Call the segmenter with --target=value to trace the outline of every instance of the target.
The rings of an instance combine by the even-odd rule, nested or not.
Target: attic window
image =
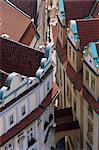
[[[92,60],[90,58],[90,63],[92,63]]]

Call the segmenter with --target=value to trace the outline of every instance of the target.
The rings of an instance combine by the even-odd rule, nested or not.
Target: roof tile
[[[1,56],[0,61],[0,69],[1,69],[8,73],[15,72],[28,76],[34,76],[35,74],[35,73],[39,67],[41,58],[42,58],[44,54],[41,52],[30,48],[26,46],[19,43],[14,42],[10,40],[6,39],[0,37],[0,55],[1,53],[0,58]]]
[[[23,11],[27,14],[33,18],[35,18],[37,10],[37,0],[20,0],[22,1],[18,0],[8,0],[11,2]]]
[[[72,20],[80,18],[80,19],[84,18],[88,16],[92,8],[95,1],[96,0],[88,0],[90,1],[86,0],[78,0],[80,1],[76,0],[64,0],[65,11],[66,17],[66,23],[67,23],[71,20]]]
[[[99,40],[99,18],[94,18],[96,19],[87,19],[83,20],[85,19],[80,19],[76,20],[78,32],[78,35],[80,39],[80,45],[82,51],[84,49],[84,45],[85,46],[90,42],[91,42]]]
[[[3,0],[0,0],[0,12],[1,10],[0,18],[1,16],[0,20],[1,24],[0,25],[0,36],[2,36],[2,34],[7,34],[11,40],[17,41],[18,42],[28,27],[31,23],[31,19],[25,15],[9,4]]]

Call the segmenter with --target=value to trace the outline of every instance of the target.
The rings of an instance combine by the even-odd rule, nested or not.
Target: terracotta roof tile
[[[78,33],[80,40],[80,45],[82,51],[84,47],[85,46],[90,42],[96,41],[99,40],[99,18],[95,19],[97,18],[93,19],[86,19],[88,20],[80,19],[76,20],[77,25]]]
[[[0,139],[0,146],[1,146],[8,141],[14,136],[18,134],[18,133],[29,125],[36,119],[44,112],[44,109],[39,106],[38,108],[31,112],[32,113],[27,116],[17,124],[13,127],[6,133],[1,136]],[[56,95],[59,90],[59,89],[55,83],[53,85],[53,89],[49,92],[47,96],[44,100],[43,102],[45,105],[46,108],[52,101]]]
[[[80,92],[82,89],[83,85],[83,81],[82,70],[78,72],[75,72],[73,68],[70,64],[68,61],[66,71],[68,76],[73,84],[74,88],[75,88]]]
[[[14,42],[7,39],[1,38],[0,36],[0,52],[1,56],[0,63],[0,68],[8,73],[14,72],[18,72],[18,73],[28,76],[34,76],[35,74],[35,73],[39,67],[41,58],[42,58],[44,54],[41,52],[30,48],[26,46],[19,43]]]
[[[58,56],[59,57],[61,62],[62,62],[62,64],[66,65],[67,55],[66,56],[67,52],[66,47],[64,48],[62,48],[61,44],[58,38],[57,37],[56,48],[56,49]]]
[[[59,118],[65,117],[72,116],[72,108],[71,107],[69,108],[59,109],[55,110],[54,114],[55,112],[55,120],[57,120]],[[64,121],[65,123],[65,120]]]
[[[23,11],[27,14],[33,18],[35,18],[37,10],[37,0],[8,0],[11,2]]]
[[[77,119],[76,121],[72,121],[68,123],[64,123],[58,124],[56,125],[55,132],[59,132],[71,130],[80,129],[79,123]]]
[[[1,13],[0,20],[1,24],[0,25],[0,37],[3,34],[7,34],[11,40],[18,41],[19,41],[22,36],[30,24],[31,23],[31,19],[19,11],[15,8],[11,6],[11,5],[6,2],[2,0],[0,2],[0,9]]]
[[[95,1],[96,0],[88,0],[90,1],[86,0],[78,0],[80,1],[76,0],[64,0],[65,11],[66,17],[66,22],[67,24],[70,20],[79,19],[77,18],[81,19],[84,18],[88,16],[92,8]]]

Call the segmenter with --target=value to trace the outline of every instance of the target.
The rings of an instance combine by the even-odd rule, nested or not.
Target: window
[[[49,80],[47,83],[47,91],[49,91]]]
[[[86,69],[86,81],[89,86],[89,73]]]
[[[76,114],[76,102],[74,102],[74,111]]]
[[[12,142],[8,144],[7,144],[5,148],[5,150],[14,150],[13,143]]]
[[[94,92],[95,90],[95,79],[92,75],[91,77],[91,87]]]
[[[31,128],[27,130],[27,138],[28,148],[33,145],[36,141],[34,137],[33,138],[34,135],[32,134],[34,134],[32,126]]]
[[[9,118],[9,122],[11,126],[14,122],[13,116],[12,114]]]
[[[73,62],[75,62],[75,52],[73,50]]]
[[[22,117],[24,114],[25,116],[26,111],[25,110],[25,106],[23,106],[21,110]]]
[[[71,59],[71,46],[69,46],[69,55]]]

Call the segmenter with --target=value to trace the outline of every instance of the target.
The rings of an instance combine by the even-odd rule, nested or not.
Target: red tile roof
[[[72,108],[70,107],[71,108],[58,109],[54,111],[55,115],[55,120],[57,120],[59,118],[71,116],[72,119]],[[64,121],[65,121],[65,120],[64,119]]]
[[[82,70],[78,72],[75,72],[73,68],[68,61],[66,71],[68,76],[73,84],[74,88],[75,88],[80,92],[82,90],[83,82]]]
[[[93,19],[89,19],[85,20],[87,19],[83,20],[85,19],[80,19],[76,20],[77,25],[78,33],[80,40],[80,46],[82,51],[84,47],[85,46],[90,42],[96,41],[99,40],[99,18],[95,19],[97,18]]]
[[[71,108],[58,109],[54,111],[54,117],[55,123],[59,125],[60,124],[65,123],[69,123],[73,121],[73,119],[72,108],[70,107]]]
[[[33,18],[35,18],[37,10],[37,0],[8,0],[11,2],[23,11],[27,14]]]
[[[76,0],[64,0],[65,12],[66,18],[66,22],[67,24],[70,20],[74,20],[79,18],[80,19],[84,18],[88,16],[94,4],[95,0],[88,0],[90,1],[86,0],[78,0],[80,1]]]
[[[72,121],[68,123],[64,123],[58,124],[56,125],[55,132],[59,132],[71,130],[80,129],[79,123],[77,119],[76,121]]]
[[[66,47],[64,48],[62,48],[61,44],[58,38],[57,37],[56,48],[56,49],[58,56],[59,57],[62,64],[66,65],[67,55],[67,51]]]
[[[17,72],[24,75],[29,76],[34,76],[36,72],[39,67],[41,58],[42,58],[44,54],[42,52],[35,50],[32,49],[26,46],[19,43],[14,42],[7,39],[1,38],[0,36],[0,55],[1,53],[0,58],[1,56],[0,63],[0,68],[8,73],[15,72]]]
[[[0,36],[2,36],[2,34],[7,34],[11,40],[18,41],[19,41],[25,32],[27,28],[28,28],[31,23],[31,19],[25,15],[9,4],[3,0],[1,0],[0,3],[1,14],[0,15]]]
[[[35,109],[35,110],[31,112],[32,113],[27,116],[12,128],[6,133],[1,136],[0,139],[0,146],[1,146],[8,141],[14,136],[18,134],[18,133],[29,125],[40,116],[41,116],[44,111],[44,109],[39,106],[39,107]],[[43,105],[44,103],[46,108],[52,101],[55,97],[59,91],[59,89],[55,83],[53,85],[53,89],[49,92],[47,96],[42,103]]]
[[[89,104],[96,112],[97,113],[99,114],[99,101],[96,101],[94,98],[89,92],[86,88],[87,87],[83,86],[83,96],[84,98]]]

